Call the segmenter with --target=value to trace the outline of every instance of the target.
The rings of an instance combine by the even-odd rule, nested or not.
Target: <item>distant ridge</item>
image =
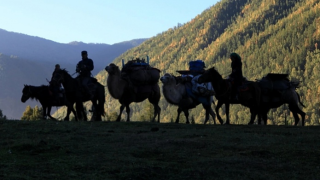
[[[81,60],[81,50],[87,50],[90,58],[94,60],[95,68],[92,75],[96,75],[99,71],[103,70],[105,66],[111,62],[117,57],[128,50],[144,42],[147,39],[138,39],[117,43],[112,45],[97,43],[98,44],[92,43],[87,44],[82,42],[75,41],[65,44],[59,43],[35,36],[31,36],[20,33],[11,32],[1,29],[0,30],[0,108],[8,118],[20,118],[26,106],[29,105],[33,106],[40,103],[28,100],[24,105],[20,100],[21,99],[23,85],[26,84],[38,86],[44,84],[48,84],[47,79],[50,79],[55,64],[59,63],[62,68],[66,68],[70,72],[74,74],[77,62]]]

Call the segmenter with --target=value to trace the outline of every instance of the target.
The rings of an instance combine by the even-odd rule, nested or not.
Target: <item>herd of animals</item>
[[[238,88],[238,98],[234,99],[230,98],[232,83],[227,79],[223,79],[217,70],[213,67],[203,71],[198,77],[197,81],[199,84],[204,83],[211,83],[215,93],[214,96],[218,101],[215,109],[216,115],[211,106],[213,95],[208,95],[204,98],[209,101],[204,102],[190,95],[187,87],[188,81],[181,81],[181,76],[176,76],[166,73],[160,78],[160,70],[152,67],[143,59],[138,59],[130,61],[126,64],[122,64],[122,69],[112,63],[104,68],[108,72],[107,87],[110,94],[113,98],[118,100],[121,105],[119,114],[116,121],[120,121],[122,112],[126,108],[127,117],[126,121],[130,121],[130,110],[129,105],[133,102],[141,102],[148,99],[154,108],[154,113],[152,121],[160,122],[160,113],[161,109],[158,104],[160,100],[161,92],[158,80],[162,82],[162,93],[167,102],[178,107],[177,112],[178,112],[175,123],[179,122],[180,113],[183,112],[186,117],[186,123],[190,123],[189,118],[189,110],[201,104],[205,110],[206,114],[204,123],[208,122],[210,115],[216,125],[215,116],[221,124],[230,124],[229,115],[229,108],[230,104],[240,104],[250,109],[251,117],[248,124],[253,124],[257,116],[259,125],[262,121],[267,125],[267,114],[270,109],[278,107],[287,103],[295,119],[294,125],[298,125],[300,114],[302,121],[301,125],[304,126],[305,117],[305,113],[300,109],[299,105],[305,106],[300,102],[300,97],[296,90],[299,84],[298,82],[289,81],[286,75],[282,74],[271,74],[257,81],[245,81],[242,86]],[[44,85],[38,86],[25,85],[22,91],[21,101],[26,102],[29,98],[38,100],[41,103],[43,111],[43,119],[48,117],[54,119],[50,114],[51,106],[67,106],[67,114],[64,120],[68,122],[71,111],[74,114],[75,120],[82,119],[86,121],[87,117],[83,107],[83,102],[92,101],[92,121],[101,121],[102,116],[104,116],[105,90],[103,86],[93,78],[90,88],[93,90],[93,97],[90,97],[84,93],[78,81],[69,74],[65,69],[61,69],[51,78],[64,86],[64,101],[58,101],[53,100],[49,87]],[[224,103],[226,111],[226,122],[224,123],[218,111]],[[72,107],[76,102],[76,110]]]

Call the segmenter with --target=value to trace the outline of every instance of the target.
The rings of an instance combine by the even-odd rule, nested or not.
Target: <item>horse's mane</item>
[[[216,76],[217,76],[221,79],[223,79],[221,74],[214,68],[216,67],[212,67],[208,69],[210,72]]]
[[[72,77],[68,72],[66,69],[61,69],[60,71],[69,77],[72,78]]]
[[[43,90],[48,89],[49,86],[47,85],[34,86],[32,85],[25,85],[25,87],[32,88],[37,91],[33,91],[32,95],[30,95],[30,99],[32,100],[36,99],[34,100],[38,100],[38,99],[35,94],[36,94]]]

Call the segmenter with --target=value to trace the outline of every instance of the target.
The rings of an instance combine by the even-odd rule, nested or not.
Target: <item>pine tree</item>
[[[3,113],[1,109],[0,110],[0,120],[6,120],[8,118],[4,115],[3,114]]]
[[[33,110],[29,105],[28,105],[23,113],[22,118],[21,116],[21,120],[28,120],[26,121],[31,120],[32,120]]]
[[[36,105],[34,109],[33,110],[32,116],[32,120],[41,120],[42,118],[42,112],[43,112],[42,108],[40,108]]]

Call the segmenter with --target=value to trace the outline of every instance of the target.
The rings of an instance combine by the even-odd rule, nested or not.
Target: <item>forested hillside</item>
[[[229,55],[232,51],[240,54],[243,60],[243,72],[245,77],[250,80],[260,79],[268,73],[288,73],[291,80],[300,80],[301,86],[297,91],[301,96],[301,100],[307,107],[303,109],[307,114],[306,125],[319,125],[319,106],[320,82],[319,78],[320,60],[318,45],[320,41],[320,0],[241,0],[224,0],[205,10],[199,15],[187,23],[163,32],[121,55],[114,61],[117,65],[121,65],[121,59],[129,60],[133,58],[149,56],[151,65],[161,70],[162,74],[168,72],[177,75],[176,70],[183,70],[188,69],[188,61],[200,59],[205,61],[207,67],[214,66],[225,78],[231,71]],[[132,113],[132,120],[141,121],[150,119],[151,104],[147,102],[131,105]],[[232,105],[231,110],[231,124],[246,124],[249,120],[249,110],[241,105]],[[283,124],[286,115],[290,124],[294,118],[289,114],[287,105],[273,110],[268,115],[271,124]],[[168,104],[162,96],[160,106],[162,108],[161,117],[162,122],[169,122],[176,117],[176,107]],[[108,115],[118,113],[119,105],[106,91],[107,98],[106,109]],[[203,123],[204,117],[204,110],[200,106],[190,112],[195,119],[196,123]],[[106,86],[107,73],[103,71],[98,74],[97,79]]]

